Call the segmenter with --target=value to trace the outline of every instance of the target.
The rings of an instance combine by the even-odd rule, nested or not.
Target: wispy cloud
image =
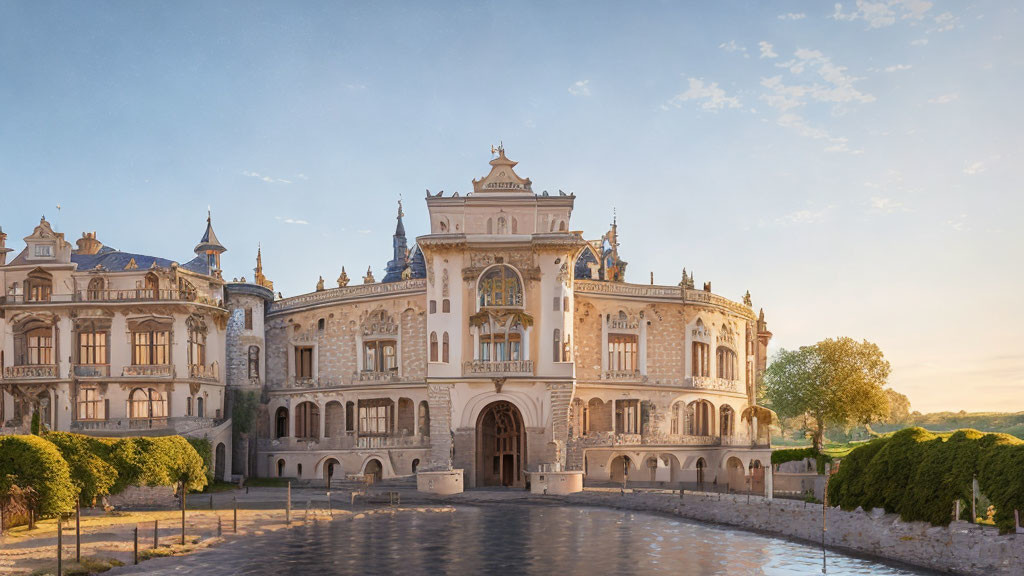
[[[787,225],[804,225],[817,224],[825,221],[832,210],[832,205],[819,210],[803,209],[791,212],[776,219],[776,224]]]
[[[791,130],[800,136],[817,140],[824,140],[826,144],[823,150],[827,152],[844,152],[854,154],[862,154],[864,150],[856,149],[851,149],[847,138],[833,135],[823,128],[809,124],[803,117],[798,114],[790,112],[781,115],[777,121],[778,125]]]
[[[950,219],[946,221],[946,225],[953,230],[958,232],[969,231],[970,229],[967,223],[967,214],[960,214],[959,216]]]
[[[983,161],[977,161],[968,165],[963,169],[963,173],[969,175],[975,175],[984,172],[987,168]]]
[[[743,45],[738,43],[734,40],[730,40],[729,42],[720,44],[719,48],[725,51],[730,53],[734,53],[738,52],[746,56],[747,48]]]
[[[591,92],[589,86],[590,79],[575,81],[573,84],[569,86],[568,91],[571,95],[578,96],[590,96]]]
[[[888,66],[883,70],[890,73],[892,72],[910,70],[912,67],[912,65],[897,64],[897,65]]]
[[[858,0],[851,11],[846,11],[841,3],[836,3],[832,18],[838,21],[856,21],[861,20],[867,23],[869,29],[883,28],[894,25],[898,20],[905,20],[920,21],[926,17],[933,4],[926,0],[886,0],[880,1]]]
[[[271,183],[276,183],[291,184],[292,181],[285,179],[272,177],[255,172],[249,171],[242,171],[242,175],[249,177],[258,179],[264,182]]]
[[[903,203],[892,198],[878,196],[874,196],[870,200],[869,204],[872,211],[889,214],[896,212],[907,211]]]
[[[707,84],[701,79],[690,77],[688,81],[688,89],[672,97],[662,108],[667,110],[669,105],[680,109],[686,101],[692,101],[700,102],[701,109],[716,111],[726,108],[740,108],[741,104],[738,98],[729,95],[714,82]]]
[[[929,104],[945,104],[950,103],[956,101],[959,97],[958,93],[954,92],[940,95],[930,99],[928,101]]]
[[[766,41],[759,42],[760,54],[760,58],[777,58],[778,54],[774,52],[772,44]]]
[[[360,229],[362,230],[358,230],[358,233],[363,235],[367,235],[372,233],[372,230],[370,229]]]
[[[805,19],[807,14],[803,13],[785,13],[787,14],[782,14],[777,17],[780,20],[787,20],[792,21]]]
[[[910,45],[915,46],[924,46],[928,44],[929,42],[930,41],[926,38],[919,38],[921,39],[916,39],[910,42]]]
[[[308,221],[301,219],[297,219],[289,217],[275,216],[275,220],[279,221],[286,224],[303,225],[308,225],[309,223]]]

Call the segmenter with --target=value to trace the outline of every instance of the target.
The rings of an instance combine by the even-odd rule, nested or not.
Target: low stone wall
[[[134,508],[138,507],[147,508],[174,508],[178,506],[178,500],[175,495],[175,488],[166,486],[149,487],[145,486],[130,486],[119,494],[105,497],[105,503],[118,508]]]
[[[948,527],[935,527],[923,522],[901,522],[897,516],[877,510],[868,513],[861,510],[851,511],[828,508],[825,541],[827,546],[917,566],[958,574],[1019,576],[1024,573],[1024,534],[999,535],[997,529],[957,521]],[[753,497],[748,501],[746,496],[687,493],[681,501],[677,493],[625,493],[587,490],[564,498],[568,503],[667,513],[692,519],[725,524],[820,544],[822,535],[822,506],[800,502]]]

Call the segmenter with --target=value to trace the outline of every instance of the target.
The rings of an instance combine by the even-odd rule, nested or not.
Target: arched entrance
[[[609,476],[611,481],[617,483],[627,483],[633,464],[629,456],[621,455],[615,457],[611,462],[609,466]]]
[[[498,401],[489,405],[482,411],[477,424],[477,486],[503,486],[526,487],[523,472],[526,456],[526,436],[522,417],[518,409],[509,401]]]
[[[224,443],[218,443],[215,452],[214,468],[215,468],[214,476],[216,481],[225,481],[226,448]]]
[[[727,460],[726,467],[728,488],[730,492],[742,492],[746,491],[746,474],[742,463],[737,457],[731,457]]]
[[[332,479],[337,476],[340,476],[341,468],[340,462],[336,459],[330,458],[323,464],[323,473],[325,484],[326,486],[330,487]]]
[[[375,459],[371,459],[366,465],[364,471],[364,476],[372,477],[372,481],[375,483],[382,479],[382,466],[379,460]]]

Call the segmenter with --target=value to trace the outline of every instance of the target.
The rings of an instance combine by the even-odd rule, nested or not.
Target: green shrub
[[[927,521],[934,525],[948,525],[952,519],[954,503],[959,499],[965,512],[970,510],[973,478],[977,477],[980,489],[996,508],[995,523],[1005,533],[1013,529],[1013,510],[1024,507],[1024,442],[1005,434],[986,434],[973,430],[962,430],[949,434],[935,434],[921,428],[907,428],[887,437],[877,439],[855,449],[843,460],[839,470],[829,481],[828,492],[829,500],[848,510],[859,506],[866,510],[878,507],[901,516],[904,521]]]
[[[85,505],[92,505],[97,497],[109,494],[118,477],[118,471],[104,459],[108,456],[106,445],[100,440],[82,435],[63,432],[50,432],[45,435],[45,439],[55,445],[70,468],[71,480]]]
[[[108,440],[108,461],[117,469],[118,477],[111,493],[116,493],[131,485],[150,486],[171,486],[185,480],[188,490],[200,490],[207,484],[206,469],[200,456],[188,441],[179,435],[166,437],[139,437]]]
[[[40,435],[41,422],[39,412],[35,411],[32,416],[30,427],[30,431],[32,435]]]
[[[812,446],[807,448],[777,450],[772,452],[771,462],[773,466],[794,461],[800,461],[811,458],[816,460],[816,469],[818,474],[824,474],[825,470],[825,464],[833,460],[831,456],[819,452]]]
[[[40,437],[31,435],[0,436],[0,494],[6,494],[13,484],[23,488],[30,487],[35,493],[33,506],[38,515],[47,516],[67,512],[73,510],[77,495],[77,491],[70,478],[70,468],[55,445]]]
[[[205,471],[207,484],[211,484],[214,479],[213,464],[212,460],[213,456],[211,443],[205,438],[186,438],[189,443],[201,457]]]

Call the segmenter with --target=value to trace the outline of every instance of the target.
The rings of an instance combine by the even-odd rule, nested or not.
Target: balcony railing
[[[693,376],[688,379],[689,387],[695,389],[741,393],[741,382],[738,380],[732,380],[717,378]]]
[[[366,382],[390,382],[399,380],[399,376],[397,370],[376,371],[364,370],[353,373],[353,381]]]
[[[109,376],[110,366],[105,364],[86,365],[82,364],[76,364],[73,368],[74,374],[76,377],[85,378],[104,378]]]
[[[191,291],[184,291],[173,289],[125,289],[121,290],[82,290],[69,294],[52,294],[45,298],[34,298],[30,295],[21,294],[7,295],[0,298],[0,303],[9,305],[26,304],[66,303],[71,302],[111,302],[165,301],[194,302],[212,305],[220,305],[216,301]]]
[[[122,376],[127,377],[174,377],[174,369],[173,365],[167,364],[163,365],[133,365],[125,366],[122,371]]]
[[[210,365],[193,364],[189,366],[189,377],[193,379],[215,381],[219,380],[219,367],[216,362]]]
[[[643,378],[639,370],[607,370],[602,373],[602,380],[619,381],[638,381]]]
[[[464,361],[463,370],[464,375],[529,375],[533,374],[533,360],[514,360],[490,362],[486,361],[474,360],[465,362]]]
[[[45,365],[21,365],[5,367],[4,372],[4,377],[10,379],[32,379],[57,378],[57,367],[54,363]]]
[[[418,447],[429,446],[429,436],[361,436],[357,438],[356,447],[361,449],[374,448],[391,448]]]
[[[608,431],[592,431],[585,434],[587,446],[599,447],[606,446],[627,446],[660,445],[709,446],[717,446],[722,444],[721,438],[717,436],[686,435],[674,434],[670,435],[654,434],[627,434]]]

